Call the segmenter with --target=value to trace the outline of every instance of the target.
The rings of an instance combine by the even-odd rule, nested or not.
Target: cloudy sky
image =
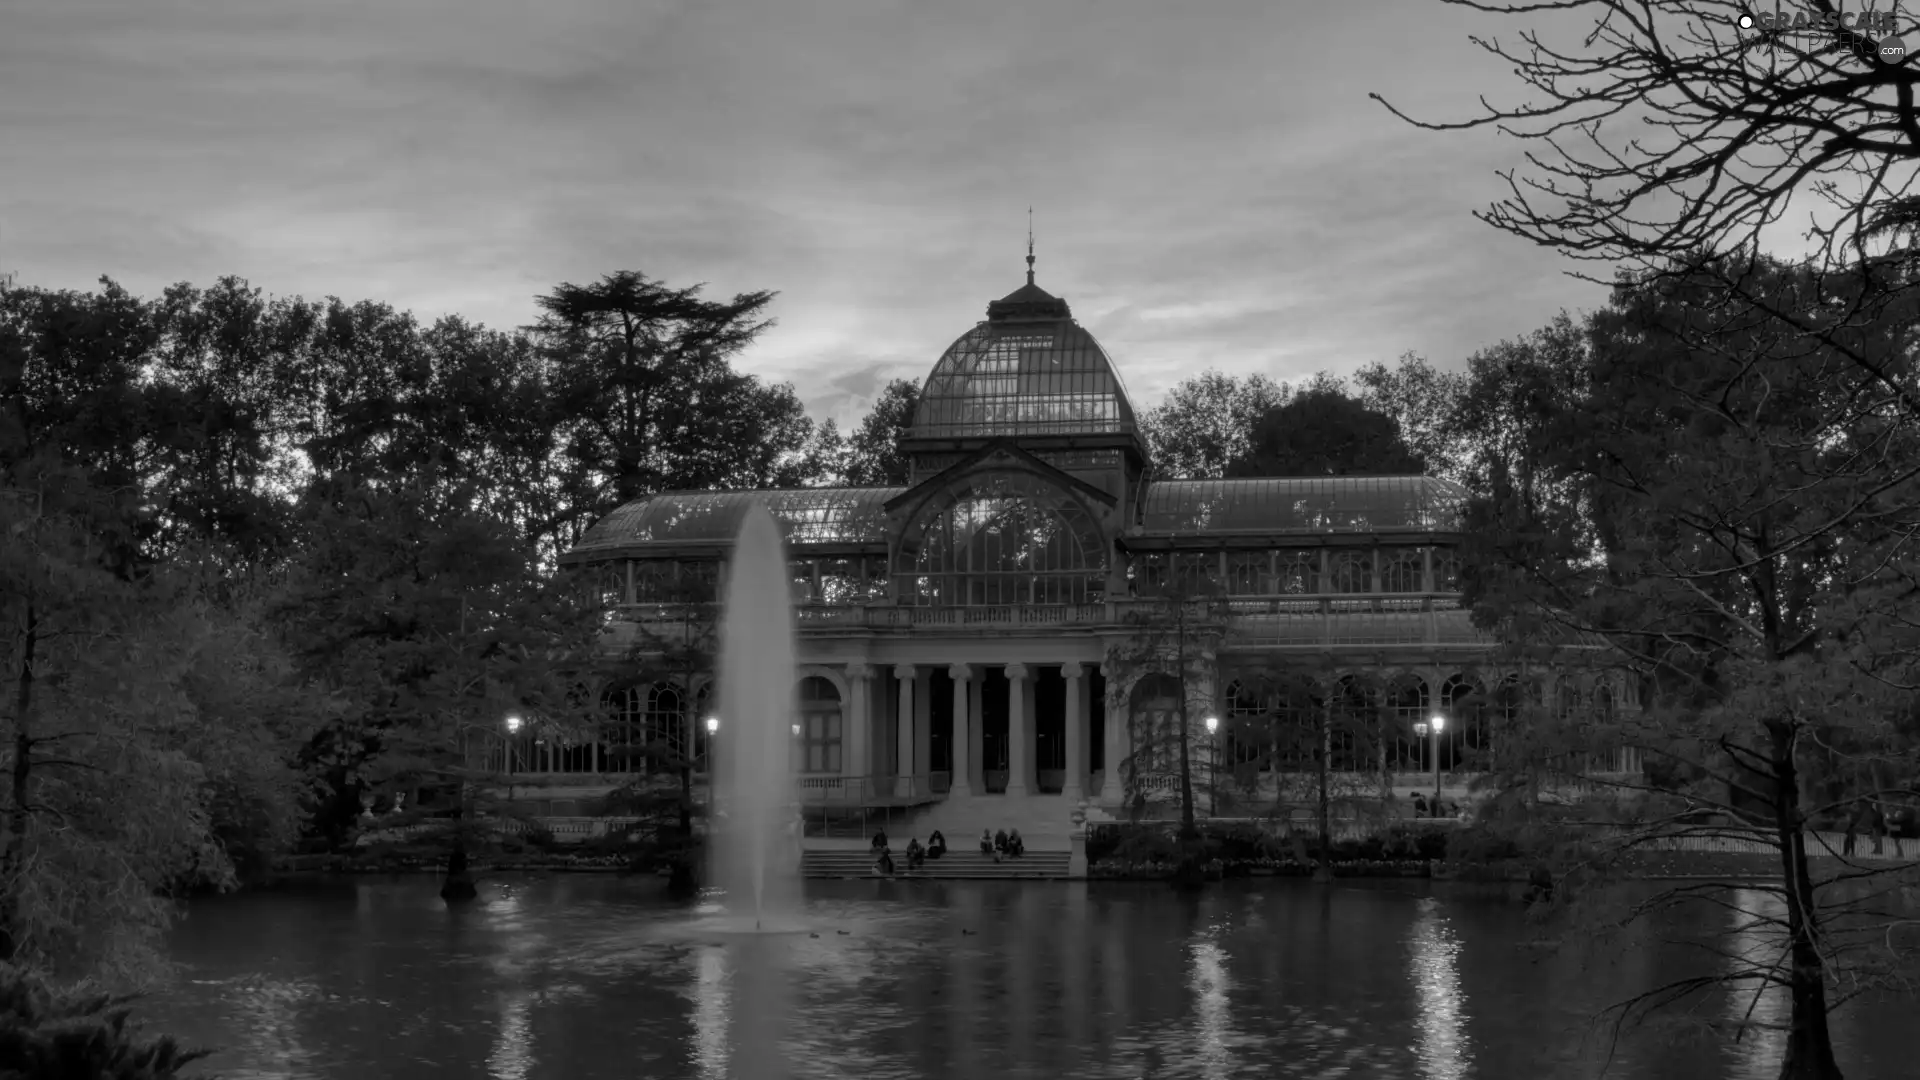
[[[1437,134],[1411,129],[1366,98],[1370,90],[1436,120],[1469,116],[1480,93],[1512,104],[1521,88],[1466,35],[1512,35],[1520,25],[1423,0],[968,1],[944,3],[859,0],[9,0],[0,19],[0,268],[26,284],[87,289],[103,273],[146,295],[171,282],[238,274],[270,293],[384,300],[428,318],[452,312],[495,326],[530,322],[537,292],[625,267],[720,294],[774,288],[779,324],[741,361],[749,370],[795,383],[815,415],[852,421],[885,378],[921,378],[946,346],[1022,280],[1028,204],[1034,205],[1040,277],[1109,348],[1140,405],[1207,366],[1290,379],[1418,352],[1443,365],[1601,298],[1552,255],[1485,227],[1469,215],[1503,191],[1494,171],[1519,162],[1520,146],[1489,134]]]

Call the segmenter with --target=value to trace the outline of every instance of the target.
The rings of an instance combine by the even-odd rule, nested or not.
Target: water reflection
[[[914,885],[824,882],[810,889],[811,934],[729,934],[618,880],[529,881],[458,914],[437,906],[431,888],[403,880],[351,890],[271,893],[203,904],[178,932],[174,952],[192,976],[140,1013],[153,1028],[224,1049],[206,1068],[220,1076],[430,1080],[438,1076],[578,1080],[642,1075],[655,1080],[873,1077],[877,1080],[1232,1080],[1271,1076],[1431,1078],[1597,1076],[1606,1048],[1583,1049],[1586,1020],[1605,1005],[1649,987],[1692,953],[1649,938],[1656,959],[1643,971],[1535,965],[1510,907],[1451,896],[1442,904],[1401,889],[1225,886],[1196,905],[1157,888],[966,883]],[[1724,1050],[1636,1036],[1608,1076],[1609,1080],[1680,1080],[1728,1074]],[[1865,1003],[1858,1024],[1835,1029],[1847,1075],[1900,1075],[1901,1012]],[[1686,935],[1725,949],[1727,920],[1715,914]]]
[[[1410,977],[1417,998],[1420,1059],[1423,1075],[1432,1080],[1463,1080],[1468,1075],[1471,1061],[1465,1026],[1465,996],[1458,970],[1459,943],[1447,921],[1441,901],[1428,897],[1419,901],[1420,911],[1411,934]]]
[[[718,946],[705,946],[694,955],[695,979],[693,990],[693,1061],[701,1080],[725,1080],[728,1061],[729,991],[724,950]]]
[[[1760,1075],[1777,1068],[1782,1055],[1791,1006],[1785,988],[1765,982],[1741,980],[1726,997],[1725,1016],[1735,1035],[1729,1043],[1738,1075]],[[1776,971],[1775,965],[1784,963],[1785,934],[1775,921],[1786,918],[1784,899],[1773,892],[1749,889],[1734,889],[1730,898],[1727,951],[1729,972],[1747,968]]]
[[[501,1017],[495,1044],[488,1061],[489,1075],[494,1080],[526,1080],[533,1061],[533,1050],[531,1036],[530,1010],[534,995],[526,991],[517,991],[502,995]]]
[[[1214,941],[1196,941],[1191,947],[1189,987],[1194,1003],[1198,1049],[1197,1058],[1208,1080],[1223,1080],[1230,1075],[1236,1063],[1231,1045],[1233,1034],[1229,1000],[1231,981],[1227,967],[1225,950]]]

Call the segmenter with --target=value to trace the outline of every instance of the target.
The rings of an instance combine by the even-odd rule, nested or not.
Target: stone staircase
[[[905,859],[899,847],[894,846],[896,878],[946,880],[1063,879],[1068,877],[1070,854],[1066,851],[1029,851],[1021,857],[997,863],[976,851],[951,850],[939,860],[926,860],[918,871],[905,871]],[[805,878],[841,879],[875,877],[871,852],[863,850],[806,850],[802,856],[802,873]]]
[[[982,830],[1018,829],[1030,850],[1037,848],[1066,850],[1072,829],[1070,815],[1073,807],[1058,796],[1042,795],[1014,798],[996,795],[950,797],[919,812],[909,821],[895,826],[888,834],[897,850],[912,836],[924,840],[936,828],[944,834],[951,849],[976,852]]]

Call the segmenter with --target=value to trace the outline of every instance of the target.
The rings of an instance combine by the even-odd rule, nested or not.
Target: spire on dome
[[[1035,275],[1034,266],[1035,262],[1032,217],[1033,211],[1030,204],[1029,211],[1028,249],[1026,258],[1027,266],[1027,284],[1032,286],[1035,282]]]

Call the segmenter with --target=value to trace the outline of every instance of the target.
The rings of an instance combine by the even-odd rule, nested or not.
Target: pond
[[[1417,881],[1320,887],[1277,879],[1229,883],[1193,898],[1143,884],[887,881],[808,882],[806,930],[744,937],[660,896],[657,881],[598,874],[494,879],[470,908],[449,912],[428,877],[364,879],[198,901],[172,937],[183,978],[139,1011],[152,1028],[223,1049],[204,1065],[222,1077],[352,1078],[492,1077],[507,1080],[626,1078],[1079,1078],[1398,1077],[1446,1080],[1596,1076],[1611,1042],[1590,1020],[1606,1004],[1714,961],[1700,950],[1655,939],[1593,955],[1530,946],[1520,908],[1461,889]],[[1616,1045],[1607,1075],[1632,1080],[1773,1077],[1776,1035],[1751,1035],[1739,1045],[1632,1032]],[[1834,1017],[1843,1070],[1857,1080],[1905,1073],[1911,1001],[1851,1005]],[[1736,1017],[1749,1002],[1729,995],[1702,1001],[1700,1019]],[[1681,928],[1724,946],[1730,922]]]

